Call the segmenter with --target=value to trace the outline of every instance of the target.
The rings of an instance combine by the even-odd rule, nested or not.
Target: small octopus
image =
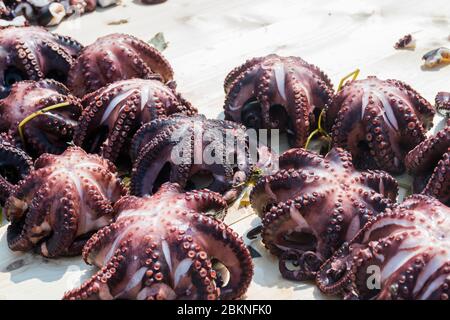
[[[117,176],[115,167],[112,163],[96,155],[87,154],[79,147],[70,147],[61,155],[44,154],[36,160],[34,170],[24,179],[19,183],[7,200],[5,206],[6,216],[11,223],[7,230],[7,240],[9,248],[14,251],[29,251],[33,249],[45,257],[54,257],[80,254],[85,243],[94,232],[111,223],[114,215],[113,205],[126,191]]]
[[[180,299],[184,300],[201,299],[238,299],[245,294],[253,275],[253,266],[250,254],[241,237],[224,223],[202,214],[210,210],[221,210],[227,205],[220,195],[205,189],[191,192],[183,193],[179,184],[165,183],[154,195],[141,198],[130,196],[124,197],[116,203],[115,210],[118,214],[114,223],[99,230],[88,242],[83,250],[83,257],[86,262],[102,269],[79,288],[65,294],[64,299],[114,299],[165,300]]]
[[[395,49],[414,49],[416,46],[416,42],[414,38],[413,38],[411,34],[407,34],[396,42],[394,46]]]
[[[253,161],[248,150],[248,137],[243,126],[230,121],[208,119],[201,115],[190,117],[182,115],[174,115],[155,120],[142,126],[133,138],[130,150],[133,166],[131,178],[131,193],[138,196],[154,193],[165,182],[169,181],[178,183],[187,190],[206,188],[224,195],[225,199],[229,202],[237,198],[244,184],[250,176]]]
[[[422,57],[422,60],[424,60],[424,66],[428,68],[433,68],[438,66],[441,65],[450,63],[450,48],[441,47],[436,49],[435,49],[428,52]]]
[[[369,221],[350,243],[345,244],[327,261],[321,266],[316,279],[319,289],[326,294],[336,294],[343,295],[345,299],[410,300],[448,300],[450,292],[450,247],[448,238],[450,233],[450,209],[432,197],[421,195],[412,195],[399,205],[382,213]]]
[[[16,146],[6,134],[2,133],[0,136],[0,206],[3,206],[6,200],[14,189],[14,186],[27,176],[33,167],[33,163],[31,157],[21,149]]]
[[[99,153],[104,157],[114,162],[119,158],[126,159],[128,155],[128,145],[133,135],[142,124],[147,123],[159,117],[179,113],[183,113],[190,116],[196,114],[197,110],[176,91],[159,80],[153,79],[131,79],[118,81],[85,96],[82,100],[84,109],[79,120],[79,124],[74,133],[74,143],[91,153]],[[127,162],[120,165],[128,166]]]
[[[44,153],[60,154],[67,148],[68,143],[72,141],[73,133],[82,110],[82,106],[78,98],[70,94],[68,89],[64,85],[54,80],[44,79],[37,81],[25,80],[13,84],[7,97],[0,100],[0,131],[5,132],[20,146],[32,156],[36,157]]]
[[[241,123],[248,127],[258,129],[278,129],[282,132],[286,132],[291,145],[297,147],[303,147],[311,131],[316,127],[319,114],[331,101],[333,94],[332,85],[329,79],[319,68],[306,62],[298,57],[282,57],[274,54],[263,57],[253,58],[231,71],[227,76],[224,83],[226,98],[224,106],[225,119]]]
[[[171,81],[173,77],[173,70],[169,63],[161,53],[150,45],[130,35],[117,33],[105,36],[98,39],[93,43],[83,49],[70,71],[68,77],[68,86],[74,94],[80,97],[103,87],[106,85],[119,80],[124,80],[134,78],[160,78],[165,82]]]
[[[56,80],[60,82],[65,83],[70,68],[82,47],[82,45],[69,37],[51,33],[41,27],[30,26],[20,27],[11,26],[0,29],[0,45],[3,53],[0,57],[0,98],[5,97],[14,83],[23,80],[37,80],[48,78]]]
[[[413,192],[417,193],[421,192],[428,195],[435,197],[447,205],[450,205],[450,121],[448,121],[447,126],[432,136],[428,138],[409,152],[405,159],[405,163],[408,171],[414,177]]]
[[[409,86],[397,80],[381,80],[372,76],[366,79],[349,82],[338,92],[326,114],[326,125],[332,137],[333,145],[347,149],[351,152],[355,166],[359,169],[381,169],[393,174],[401,174],[405,171],[404,158],[407,153],[426,138],[426,132],[432,125],[434,110],[430,103],[428,102]]]
[[[324,157],[302,149],[290,149],[280,156],[279,161],[280,171],[259,179],[250,195],[250,201],[255,211],[262,219],[262,241],[271,253],[279,257],[279,266],[282,276],[288,279],[303,281],[313,279],[321,264],[327,259],[346,241],[351,240],[370,218],[374,217],[393,205],[397,196],[398,188],[396,180],[383,171],[373,171],[359,172],[354,169],[350,153],[340,148],[334,148]]]
[[[435,103],[436,111],[443,116],[449,119],[450,115],[450,92],[438,92],[435,99]]]

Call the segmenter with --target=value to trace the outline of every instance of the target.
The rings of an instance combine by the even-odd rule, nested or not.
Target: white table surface
[[[179,91],[197,107],[200,112],[211,118],[223,117],[222,108],[224,99],[223,80],[229,71],[249,58],[274,52],[283,55],[297,55],[318,66],[328,74],[336,86],[341,78],[357,68],[361,69],[360,78],[373,74],[381,78],[396,78],[407,82],[429,100],[433,101],[437,91],[450,91],[450,65],[426,71],[421,68],[421,58],[424,53],[441,46],[450,47],[450,0],[349,1],[247,0],[169,0],[165,3],[152,6],[141,5],[131,0],[124,0],[121,6],[99,10],[75,20],[65,21],[53,30],[59,33],[72,36],[86,45],[100,36],[115,32],[129,33],[147,41],[158,32],[163,32],[170,46],[163,52],[173,66]],[[0,230],[0,299],[60,299],[64,292],[78,285],[96,270],[92,267],[85,265],[80,258],[49,260],[32,254],[12,253],[6,245],[5,224]],[[255,259],[255,276],[247,294],[247,299],[324,299],[316,287],[310,283],[293,282],[282,279],[279,273],[277,259],[268,255],[257,238],[251,243],[262,256]],[[239,233],[243,235],[260,221],[249,208],[231,211],[226,220]],[[393,50],[393,44],[406,33],[412,33],[417,40],[416,50]],[[120,19],[128,19],[128,23],[119,25],[107,24]]]

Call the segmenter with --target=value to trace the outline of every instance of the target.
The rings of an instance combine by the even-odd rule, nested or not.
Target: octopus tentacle
[[[8,244],[11,250],[26,251],[31,250],[35,244],[39,242],[43,238],[48,235],[50,231],[47,227],[48,214],[40,214],[42,211],[47,212],[48,208],[51,204],[49,200],[50,190],[50,185],[48,182],[37,188],[36,196],[31,202],[28,208],[26,208],[27,214],[22,214],[14,215],[10,213],[8,219],[18,222],[9,226],[8,225],[7,238]],[[6,207],[10,207],[9,203]]]
[[[295,149],[296,148],[285,151],[279,158],[279,166],[286,169],[296,169],[309,167],[313,168],[322,167],[326,161],[325,162],[323,158],[317,157],[313,154],[303,149],[299,148]]]
[[[77,203],[81,200],[79,194],[73,194],[73,190],[77,188],[72,182],[68,182],[65,188],[58,192],[55,196],[60,199],[59,204],[53,208],[58,214],[56,214],[51,218],[53,223],[62,226],[61,230],[56,230],[43,242],[42,242],[38,248],[39,253],[46,257],[54,257],[62,255],[67,248],[72,244],[77,233],[79,216],[77,213],[78,209]],[[39,211],[35,213],[39,215]]]
[[[293,73],[288,73],[287,80],[287,84],[290,84],[292,88],[287,94],[288,101],[292,99],[291,105],[295,106],[295,109],[291,107],[289,114],[295,121],[293,124],[293,129],[295,133],[295,139],[292,144],[296,146],[301,146],[307,139],[312,128],[315,124],[314,116],[313,114],[314,108],[308,100],[308,94],[305,89],[302,83],[302,79],[298,79]]]
[[[195,227],[205,232],[205,236],[202,236],[203,240],[202,242],[206,242],[205,246],[212,248],[206,251],[213,251],[213,257],[225,266],[229,273],[229,281],[220,288],[220,298],[227,300],[231,300],[241,297],[247,289],[250,283],[253,273],[253,264],[251,258],[247,249],[241,238],[230,228],[214,219],[207,217],[194,214],[192,217],[192,222]],[[208,233],[208,230],[213,230],[212,233]],[[217,250],[212,249],[217,248]]]
[[[99,228],[110,223],[114,213],[112,207],[112,203],[118,200],[126,191],[117,176],[116,170],[110,171],[112,164],[100,157],[86,154],[82,149],[75,147],[70,147],[62,155],[52,155],[46,154],[36,161],[38,169],[32,172],[23,180],[17,186],[5,204],[6,217],[11,221],[7,235],[9,247],[13,250],[27,251],[35,247],[40,254],[47,257],[55,257],[63,255],[75,255],[80,253],[83,245],[91,234]]]
[[[409,173],[414,175],[413,192],[421,192],[425,194],[434,196],[446,204],[450,204],[449,193],[449,187],[447,183],[447,173],[449,165],[448,155],[450,152],[450,125],[446,127],[428,138],[409,152],[405,159],[405,164]]]
[[[189,208],[198,212],[202,212],[206,213],[206,211],[213,210],[219,210],[227,207],[227,203],[224,199],[219,193],[213,192],[207,189],[203,189],[199,190],[194,190],[190,192],[185,192],[185,198],[188,203],[186,204]]]
[[[385,195],[389,199],[394,202],[396,201],[396,197],[398,192],[398,184],[395,178],[383,171],[375,170],[370,170],[361,173],[359,178],[359,182],[363,183],[378,193]]]
[[[53,80],[45,79],[34,82],[29,80],[18,82],[12,85],[8,96],[0,101],[0,111],[3,116],[0,120],[0,129],[8,132],[17,144],[22,146],[29,154],[36,157],[44,153],[52,153],[59,154],[63,152],[72,138],[73,131],[77,123],[77,119],[81,113],[82,107],[78,99],[71,95],[65,86]],[[47,108],[45,112],[42,111]]]
[[[449,146],[450,136],[450,126],[447,126],[436,134],[417,146],[412,150],[410,152],[405,159],[405,164],[408,168],[409,172],[415,174],[422,173],[423,171],[427,171],[434,167],[444,153],[446,153]]]
[[[232,83],[237,83],[236,80],[241,74],[245,74],[248,69],[252,68],[263,60],[263,57],[255,57],[257,58],[252,58],[248,60],[243,64],[242,65],[235,68],[227,75],[224,81],[224,86],[226,92]]]
[[[79,289],[75,289],[66,293],[63,298],[67,300],[77,300],[82,299],[86,300],[109,299],[114,297],[110,290],[126,276],[126,269],[127,267],[126,260],[128,253],[127,247],[128,241],[125,240],[112,257],[95,275],[84,283],[82,285]]]
[[[394,149],[390,143],[389,136],[389,131],[382,124],[381,118],[377,116],[372,121],[369,126],[368,131],[373,135],[373,140],[368,144],[371,149],[371,154],[379,168],[391,168],[390,170],[393,172],[401,172],[404,170],[404,166],[400,159],[401,159],[401,155],[397,152]]]

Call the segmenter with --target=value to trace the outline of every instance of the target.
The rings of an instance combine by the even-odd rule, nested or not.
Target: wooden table
[[[165,3],[153,6],[144,6],[130,0],[115,8],[102,9],[75,20],[65,21],[53,31],[72,36],[87,45],[100,36],[115,32],[129,33],[148,41],[158,32],[163,32],[170,45],[164,53],[174,67],[178,90],[197,107],[199,111],[212,118],[223,117],[222,108],[224,99],[223,80],[228,72],[248,58],[274,52],[283,55],[297,55],[323,69],[336,85],[342,77],[357,68],[361,69],[360,77],[375,75],[381,78],[397,78],[410,84],[426,98],[433,102],[436,92],[443,90],[450,91],[450,65],[428,71],[421,68],[421,57],[427,51],[442,46],[450,47],[450,0],[438,0],[430,2],[421,0],[373,1],[347,0],[343,1],[253,0],[169,0]],[[30,254],[13,253],[6,247],[5,226],[0,229],[0,299],[59,299],[65,291],[74,287],[91,275],[94,269],[84,264],[80,258],[49,260]],[[297,283],[283,280],[279,274],[277,260],[267,254],[258,239],[251,244],[262,256],[255,259],[255,276],[246,297],[250,299],[325,299],[312,283]],[[232,210],[226,220],[242,236],[260,221],[249,208]],[[393,44],[406,33],[412,33],[417,40],[416,50],[393,50]],[[121,19],[128,19],[128,23],[117,25],[108,24]]]

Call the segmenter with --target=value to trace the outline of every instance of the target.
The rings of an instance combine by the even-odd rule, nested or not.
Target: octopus
[[[14,251],[34,251],[45,257],[53,258],[61,256],[79,255],[85,243],[94,232],[111,223],[114,215],[113,204],[122,196],[126,194],[126,190],[118,179],[115,167],[112,163],[96,155],[89,155],[79,147],[69,147],[62,155],[43,154],[35,161],[34,168],[27,177],[19,182],[13,192],[6,201],[5,208],[6,216],[11,223],[7,230],[7,240],[9,248]]]
[[[407,34],[401,38],[395,43],[394,48],[398,50],[399,49],[414,49],[416,46],[416,41],[412,36],[411,34]]]
[[[4,134],[0,134],[0,206],[3,206],[6,200],[14,189],[15,185],[29,174],[33,167],[33,163],[31,157],[21,149],[17,147],[9,137],[3,133]]]
[[[405,163],[408,171],[414,178],[413,188],[413,192],[417,193],[421,192],[427,195],[434,196],[446,205],[450,205],[450,120],[448,119],[447,126],[435,134],[429,137],[424,141],[409,152],[405,159]]]
[[[58,25],[64,18],[74,15],[80,15],[85,13],[94,11],[97,7],[108,7],[119,3],[119,0],[37,0],[5,0],[0,2],[0,14],[3,19],[7,21],[12,21],[22,16],[27,23],[37,25],[49,27]]]
[[[12,85],[8,96],[0,100],[0,131],[7,133],[16,144],[20,146],[32,156],[36,157],[44,153],[60,154],[65,150],[72,139],[74,130],[77,124],[77,121],[82,111],[82,106],[78,98],[70,94],[69,90],[62,84],[54,80],[45,79],[37,81],[26,80],[15,83]]]
[[[317,126],[318,114],[330,104],[333,94],[332,85],[328,77],[318,68],[297,57],[282,57],[275,54],[271,54],[267,56],[250,59],[240,66],[232,70],[227,76],[224,83],[226,98],[224,106],[225,119],[239,122],[250,128],[261,129],[278,129],[282,132],[286,132],[291,146],[303,147],[309,135]]]
[[[150,45],[130,35],[116,33],[101,37],[90,45],[84,48],[70,70],[68,77],[68,86],[74,94],[80,97],[99,89],[112,82],[134,78],[161,78],[165,83],[173,79],[173,70],[169,63],[161,53]]]
[[[255,211],[262,219],[262,240],[266,248],[273,254],[279,257],[279,268],[282,276],[288,279],[301,281],[313,279],[321,264],[327,259],[346,241],[350,241],[365,224],[369,220],[392,206],[396,199],[398,188],[396,180],[383,171],[372,171],[358,172],[353,168],[351,154],[341,148],[334,148],[324,157],[303,149],[289,149],[279,157],[280,170],[274,174],[260,178],[250,195],[250,202]]]
[[[142,125],[162,116],[170,115],[176,113],[183,113],[187,115],[192,115],[196,113],[196,109],[171,87],[156,79],[130,79],[116,82],[87,95],[82,99],[83,111],[74,134],[74,143],[91,153],[99,153],[104,157],[114,162],[122,155],[122,165],[131,167],[128,160],[129,143],[133,135]]]
[[[424,67],[429,68],[433,68],[442,65],[450,63],[450,49],[445,47],[439,47],[441,48],[434,49],[426,53],[422,58],[424,62]]]
[[[222,209],[227,205],[220,195],[207,189],[183,193],[179,184],[166,183],[153,195],[140,198],[133,196],[122,197],[115,205],[117,216],[114,223],[99,230],[88,242],[83,250],[83,257],[86,262],[102,269],[78,288],[65,294],[64,299],[132,299],[147,300],[238,299],[244,295],[250,283],[253,273],[253,267],[250,254],[241,237],[229,227],[214,218],[204,215],[206,211]]]
[[[250,176],[253,161],[250,157],[248,146],[249,141],[243,126],[230,121],[206,119],[203,115],[188,117],[184,115],[174,115],[170,117],[162,117],[144,125],[138,130],[132,140],[130,152],[133,163],[130,191],[134,195],[141,196],[155,193],[164,182],[174,182],[178,183],[187,190],[192,190],[204,188],[223,194],[227,201],[235,200]]]
[[[13,83],[23,80],[38,80],[46,78],[53,79],[65,83],[70,68],[82,47],[79,43],[69,37],[51,33],[41,27],[31,26],[20,27],[11,26],[0,29],[0,45],[3,53],[0,57],[0,98],[4,98],[9,92]]]
[[[392,209],[388,209],[368,222],[349,244],[345,244],[326,262],[321,266],[316,279],[319,289],[326,294],[338,294],[347,299],[410,300],[448,300],[450,292],[450,247],[448,239],[450,228],[450,209],[434,198],[424,195],[412,195],[401,204]]]
[[[447,118],[449,118],[450,116],[450,92],[438,92],[435,99],[435,106],[438,113]]]
[[[431,127],[435,109],[428,102],[409,86],[397,80],[381,80],[373,76],[366,79],[349,82],[338,92],[326,114],[326,125],[331,135],[333,145],[347,149],[351,152],[355,167],[359,169],[379,169],[394,174],[402,174],[405,170],[404,159],[407,153],[425,139],[427,130]]]

